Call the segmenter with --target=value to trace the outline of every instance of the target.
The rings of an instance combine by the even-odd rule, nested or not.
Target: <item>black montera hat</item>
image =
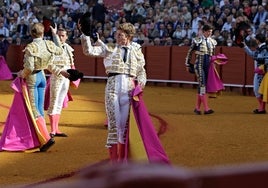
[[[238,47],[242,47],[244,46],[242,42],[243,42],[246,36],[248,35],[247,30],[250,29],[250,25],[248,23],[244,22],[239,22],[241,23],[238,23],[236,28],[234,32],[235,37],[235,41],[234,41],[236,45],[240,46]]]
[[[244,48],[244,44],[241,42],[243,42],[245,37],[244,34],[241,34],[245,31],[241,30],[237,30],[236,32],[235,30],[235,41],[234,41],[236,45],[237,45],[242,48],[243,46]]]
[[[91,19],[90,21],[91,14],[88,12],[85,13],[80,17],[79,22],[81,26],[81,29],[82,33],[86,35],[86,36],[90,36],[92,32],[91,29]]]
[[[68,79],[71,81],[75,81],[79,79],[83,78],[84,74],[83,73],[78,71],[79,70],[73,69],[68,69],[67,71],[70,75]]]
[[[55,23],[50,19],[48,17],[44,16],[43,19],[44,31],[44,35],[47,36],[52,37],[52,34],[50,26],[55,27]]]

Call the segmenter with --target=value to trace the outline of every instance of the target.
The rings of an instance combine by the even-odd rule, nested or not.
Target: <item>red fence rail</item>
[[[194,84],[196,83],[194,74],[191,74],[185,71],[185,59],[188,47],[168,46],[151,46],[143,48],[144,55],[146,60],[146,66],[148,81],[154,82]],[[225,85],[229,87],[237,87],[242,88],[242,91],[246,91],[247,88],[252,88],[253,72],[253,61],[240,47],[224,47],[216,47],[216,53],[224,53],[229,59],[227,64],[221,67],[218,67],[219,73]],[[85,78],[106,79],[106,75],[102,61],[102,58],[90,57],[86,56],[83,54],[81,45],[73,45],[74,50],[75,62],[76,68],[85,74]],[[23,50],[25,46],[11,45],[8,51],[7,58],[7,62],[12,72],[16,72],[23,68]]]

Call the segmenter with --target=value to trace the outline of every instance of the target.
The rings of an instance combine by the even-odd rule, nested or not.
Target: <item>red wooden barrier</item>
[[[246,76],[245,85],[253,85],[254,69],[254,61],[251,56],[246,55]]]
[[[95,76],[96,74],[96,58],[84,55],[80,45],[75,45],[71,46],[74,48],[74,54],[75,68],[84,73],[84,75],[89,76]]]
[[[222,77],[224,84],[226,84],[228,86],[232,86],[243,87],[245,84],[245,74],[246,76],[245,69],[246,71],[245,67],[246,55],[242,48],[236,47],[222,47],[222,53],[224,53],[228,58],[228,63],[222,67]]]
[[[95,76],[107,77],[107,73],[106,75],[105,70],[103,62],[103,58],[96,58],[96,72]]]
[[[146,67],[147,75],[148,79],[152,79],[169,80],[170,78],[170,58],[171,60],[170,51],[171,47],[165,46],[166,47],[156,46],[151,46],[153,47],[148,47],[147,46],[145,55],[146,63]]]
[[[186,47],[172,46],[171,53],[171,63],[170,78],[171,80],[175,80],[179,82],[180,83],[186,83],[195,82],[195,75],[190,73],[186,71],[185,64],[185,60],[189,47]],[[193,59],[194,61],[194,58]]]
[[[146,62],[146,66],[147,76],[150,81],[156,82],[191,83],[195,83],[195,76],[185,71],[185,58],[189,47],[167,46],[150,46],[142,48]],[[235,87],[250,88],[252,87],[253,73],[253,62],[252,58],[247,56],[243,49],[236,47],[216,47],[216,53],[224,53],[229,59],[227,64],[221,67],[218,67],[218,71],[223,81],[226,86]],[[85,74],[86,77],[106,78],[106,75],[102,58],[91,57],[83,55],[82,49],[80,45],[73,45],[74,51],[74,57],[76,68]],[[11,45],[9,48],[7,55],[7,62],[12,72],[17,72],[23,68],[23,50],[25,46]]]
[[[7,56],[6,60],[9,67],[12,72],[17,72],[23,68],[23,52],[22,52],[25,47],[24,45],[11,45],[9,48],[8,53],[7,51]]]
[[[246,61],[245,65],[246,69],[245,74],[245,85],[244,94],[247,95],[253,95],[253,85],[254,69],[254,61],[250,56],[246,55]]]

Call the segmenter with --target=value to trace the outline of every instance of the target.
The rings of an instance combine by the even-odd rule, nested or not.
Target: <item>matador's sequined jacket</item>
[[[144,68],[145,64],[145,61],[143,53],[140,45],[134,42],[133,42],[128,46],[130,50],[129,51],[129,59],[131,60],[125,63],[122,58],[120,47],[117,45],[113,47],[108,46],[105,44],[100,40],[98,40],[98,46],[92,46],[90,39],[90,37],[83,35],[81,36],[81,40],[83,47],[83,52],[85,55],[96,56],[104,57],[104,64],[106,71],[107,74],[112,73],[128,74],[129,75],[137,78],[138,83],[143,86],[145,86],[146,82],[146,73]]]
[[[203,37],[196,37],[198,38],[194,38],[189,50],[186,57],[185,65],[188,66],[190,65],[192,57],[193,52],[195,51],[196,56],[196,60],[198,60],[201,58],[198,56],[204,56],[206,54],[212,56],[215,52],[215,48],[217,44],[217,41],[210,37],[207,38],[207,42],[206,44],[206,39]],[[208,42],[208,46],[207,44]]]
[[[53,63],[54,64],[58,66],[59,67],[70,66],[70,69],[73,65],[74,67],[74,53],[73,55],[74,50],[69,44],[65,43],[62,46],[64,50],[63,54],[59,55],[56,55],[54,60]]]
[[[24,61],[23,59],[24,64],[24,68],[21,73],[22,78],[26,78],[34,72],[34,71],[47,69],[48,70],[54,74],[59,75],[61,71],[61,69],[57,68],[53,63],[53,62],[55,55],[59,55],[63,53],[63,49],[60,47],[56,46],[53,42],[48,40],[44,40],[41,38],[36,38],[29,44],[28,44],[24,50]]]
[[[252,50],[247,46],[244,47],[245,52],[254,59],[254,68],[261,67],[259,66],[263,66],[266,68],[264,68],[267,73],[268,69],[268,55],[267,57],[268,51],[267,44],[265,43],[261,43],[263,44],[260,44],[256,50]]]

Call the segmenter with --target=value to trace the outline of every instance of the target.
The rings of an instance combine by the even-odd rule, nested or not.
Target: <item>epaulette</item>
[[[48,40],[45,40],[48,50],[52,53],[56,52],[55,51],[55,45],[52,41]]]
[[[65,46],[66,46],[68,51],[73,52],[74,50],[69,44],[65,44]]]
[[[193,42],[196,44],[200,44],[202,42],[202,38],[201,37],[197,37],[193,39]]]
[[[112,52],[115,48],[115,45],[107,45],[107,47],[108,51]]]
[[[26,52],[30,52],[28,53],[32,54],[38,53],[38,46],[36,44],[32,43],[31,43],[27,45],[24,50]]]
[[[134,48],[139,49],[141,48],[141,45],[136,42],[131,42],[131,44]]]
[[[212,45],[215,46],[217,45],[217,41],[215,39],[211,39]]]
[[[265,45],[262,45],[259,50],[261,51],[266,50],[268,50],[266,43]]]

